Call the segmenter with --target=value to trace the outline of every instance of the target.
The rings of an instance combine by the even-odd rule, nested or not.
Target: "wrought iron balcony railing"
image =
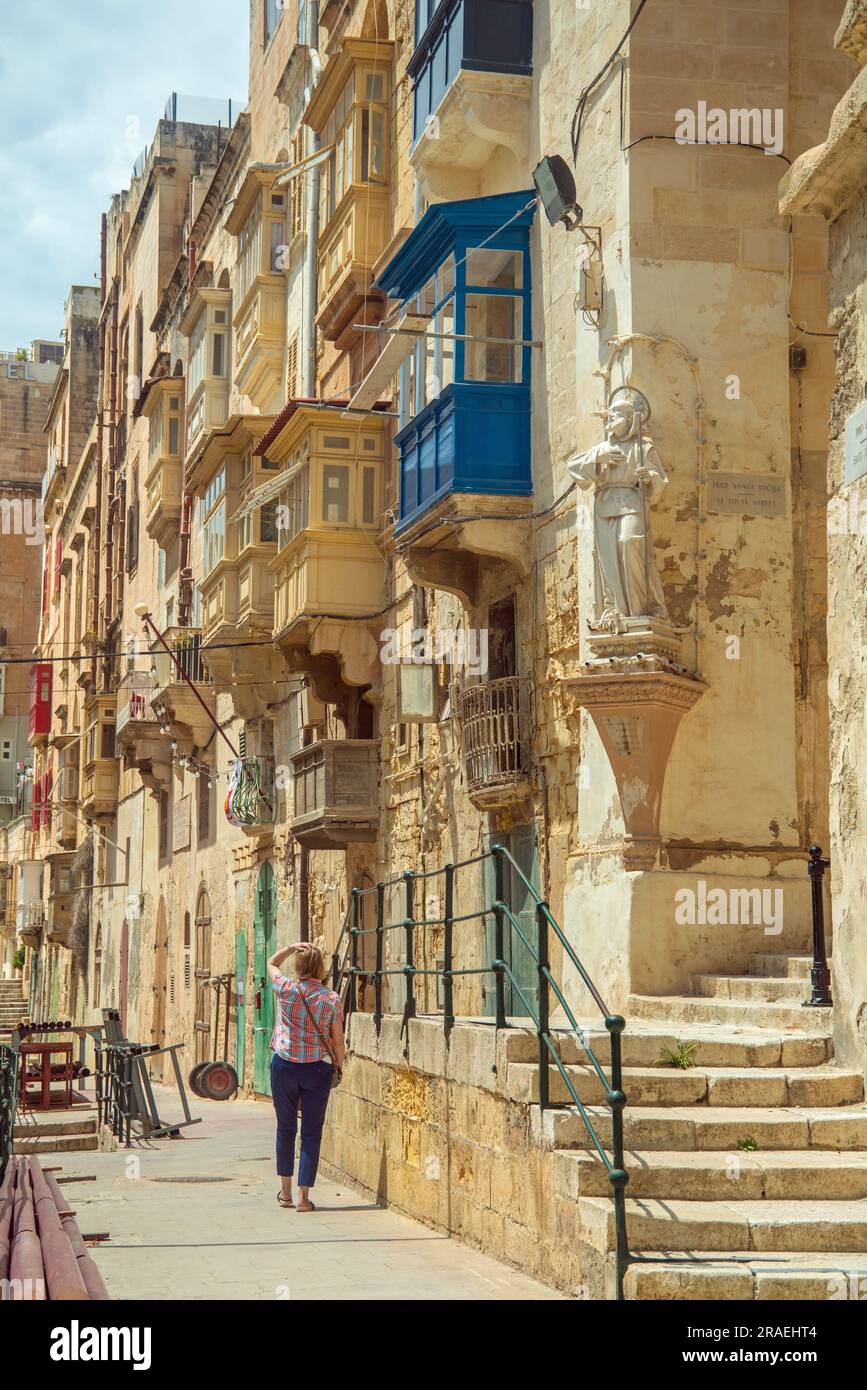
[[[528,771],[524,687],[519,677],[509,676],[464,688],[460,697],[460,710],[463,729],[464,761],[470,795],[510,790],[524,780]]]

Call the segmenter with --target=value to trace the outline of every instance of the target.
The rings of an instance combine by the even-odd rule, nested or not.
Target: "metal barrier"
[[[347,1015],[357,1008],[357,983],[364,978],[374,980],[374,1023],[378,1032],[383,1018],[383,984],[389,976],[403,976],[405,984],[403,1008],[404,1026],[416,1013],[416,979],[432,975],[442,987],[443,1027],[447,1038],[456,1021],[453,986],[459,977],[494,975],[496,1028],[510,1027],[506,1013],[506,981],[520,1000],[538,1037],[539,1091],[540,1109],[558,1108],[550,1102],[549,1065],[555,1065],[612,1185],[615,1216],[616,1299],[622,1300],[625,1274],[630,1259],[626,1219],[625,1190],[629,1177],[624,1167],[623,1116],[626,1100],[622,1087],[622,1036],[626,1019],[611,1012],[545,902],[505,846],[493,845],[489,851],[437,870],[422,872],[408,871],[370,887],[351,889],[351,921],[348,913],[332,962],[333,986],[344,997]],[[550,997],[552,993],[569,1024],[567,1032],[576,1038],[600,1082],[612,1116],[610,1157],[561,1057],[550,1024]],[[552,936],[579,975],[600,1013],[610,1038],[610,1081],[550,968],[549,950]],[[462,922],[480,921],[492,914],[494,921],[493,958],[476,967],[455,965],[454,930]],[[455,887],[458,871],[487,862],[493,862],[494,900],[473,912],[455,913]],[[534,1005],[505,957],[505,935],[507,922],[522,943],[534,965],[538,981],[538,1003]],[[505,900],[507,865],[523,886],[535,906],[536,939],[533,943]],[[420,928],[442,928],[443,966],[420,968],[415,963],[416,935]],[[441,877],[444,884],[444,909],[442,917],[432,918],[416,915],[415,886]],[[405,956],[404,964],[385,967],[385,933],[402,932]],[[386,890],[403,886],[405,912],[398,921],[386,922]],[[375,967],[370,972],[359,965],[359,945],[363,936],[375,936]],[[364,899],[375,895],[376,926],[362,927]]]
[[[0,1182],[4,1179],[8,1162],[12,1153],[13,1135],[18,1099],[18,1053],[16,1047],[0,1043]]]
[[[178,1058],[183,1042],[162,1047],[135,1043],[123,1038],[120,1017],[116,1010],[103,1010],[104,1037],[96,1042],[96,1095],[99,1126],[108,1125],[117,1139],[127,1148],[131,1148],[133,1138],[148,1139],[176,1134],[183,1128],[201,1122],[201,1117],[192,1118]],[[157,1056],[170,1055],[184,1116],[183,1121],[166,1121],[160,1117],[147,1065]]]

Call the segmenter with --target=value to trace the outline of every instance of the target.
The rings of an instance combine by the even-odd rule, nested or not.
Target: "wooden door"
[[[236,936],[235,971],[235,1067],[239,1080],[239,1084],[243,1086],[245,1063],[246,1037],[246,992],[247,946],[246,931],[240,930]]]
[[[254,917],[254,962],[253,969],[254,1011],[253,1034],[254,1069],[254,1088],[259,1094],[270,1095],[270,1041],[274,1026],[275,1008],[275,996],[267,976],[267,960],[275,951],[276,921],[276,891],[273,870],[268,862],[261,867],[257,883]]]

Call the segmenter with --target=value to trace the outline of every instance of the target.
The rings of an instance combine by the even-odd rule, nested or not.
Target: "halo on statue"
[[[649,400],[643,392],[638,389],[628,385],[616,387],[608,398],[607,409],[609,409],[617,396],[626,396],[634,411],[640,418],[640,422],[643,427],[651,418],[651,408]]]

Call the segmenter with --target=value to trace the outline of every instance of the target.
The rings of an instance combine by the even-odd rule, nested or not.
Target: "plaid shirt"
[[[303,1063],[332,1060],[302,999],[302,992],[318,1027],[331,1044],[331,1027],[335,1018],[342,1022],[342,1011],[339,995],[320,982],[307,980],[302,983],[281,974],[271,984],[279,999],[279,1014],[271,1040],[271,1048],[284,1060]]]

